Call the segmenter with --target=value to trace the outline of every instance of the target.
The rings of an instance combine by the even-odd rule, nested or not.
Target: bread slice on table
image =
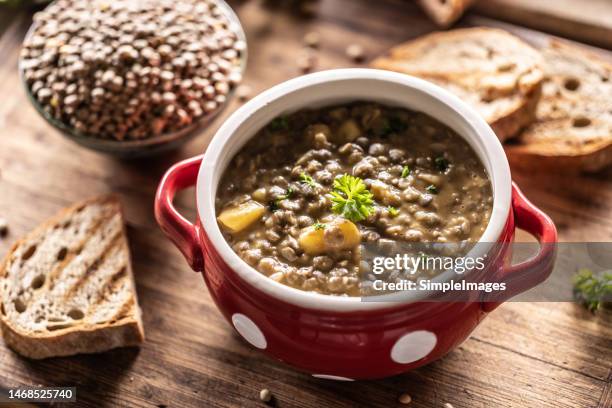
[[[0,324],[6,344],[21,355],[34,359],[104,351],[118,347],[137,345],[144,340],[142,321],[136,294],[123,218],[119,201],[113,196],[106,196],[79,203],[66,209],[40,226],[13,246],[0,266]]]
[[[439,26],[443,28],[449,27],[453,23],[461,17],[466,10],[468,8],[473,4],[475,0],[419,0],[420,5],[434,22]]]
[[[417,76],[437,84],[449,90],[474,107],[492,127],[499,139],[503,141],[517,135],[520,130],[534,121],[536,106],[540,96],[543,77],[542,58],[538,51],[518,38],[505,31],[492,28],[479,27],[432,33],[392,48],[388,55],[374,60],[372,64],[374,68],[390,70]]]
[[[612,63],[581,48],[557,41],[552,41],[547,48],[542,50],[545,60],[546,79],[543,88],[541,100],[537,110],[537,121],[526,129],[519,138],[516,143],[505,147],[512,166],[527,169],[549,169],[553,171],[573,173],[598,171],[612,164]]]

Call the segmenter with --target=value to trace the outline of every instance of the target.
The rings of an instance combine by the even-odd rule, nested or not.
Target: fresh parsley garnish
[[[393,132],[393,129],[390,120],[384,117],[382,125],[380,127],[380,136],[384,137],[388,135]]]
[[[441,156],[437,157],[436,157],[434,161],[436,167],[439,171],[443,172],[447,170],[449,166],[449,161],[445,158]]]
[[[324,230],[326,228],[326,224],[322,223],[321,223],[318,221],[313,224],[314,230]]]
[[[438,189],[435,185],[432,184],[428,186],[427,185],[426,190],[427,192],[433,194],[437,194],[439,190]]]
[[[399,132],[403,131],[407,128],[407,124],[401,119],[398,117],[391,117],[389,121],[389,124],[391,128],[394,132]]]
[[[334,213],[338,214],[351,221],[356,222],[366,219],[373,212],[373,195],[367,188],[364,182],[361,178],[345,174],[333,180],[333,191],[331,192],[332,210]]]
[[[606,271],[600,276],[595,275],[590,269],[583,268],[574,276],[573,280],[574,290],[573,288],[574,297],[590,311],[594,312],[601,306],[602,302],[606,300],[608,301],[612,300],[612,271]]]
[[[272,212],[278,211],[280,209],[278,205],[278,201],[276,200],[272,200],[268,202],[268,209]]]
[[[316,183],[312,177],[304,172],[303,171],[300,175],[300,181],[305,184],[310,186],[311,187],[316,187]]]
[[[277,201],[279,202],[285,199],[288,199],[292,197],[294,193],[294,192],[293,188],[289,186],[290,187],[287,187],[285,194],[278,196],[276,200]]]
[[[268,209],[273,212],[278,210],[280,209],[279,204],[283,200],[291,198],[293,196],[294,192],[293,188],[289,186],[286,190],[284,194],[277,196],[277,198],[273,200],[268,203]]]
[[[287,118],[283,116],[281,116],[274,119],[269,123],[268,128],[272,131],[277,131],[286,130],[289,128],[289,124]]]
[[[401,174],[401,178],[407,178],[410,173],[410,169],[408,165],[405,165],[402,170]]]
[[[388,212],[391,217],[395,217],[399,215],[399,210],[396,208],[392,206],[388,206],[387,209]]]

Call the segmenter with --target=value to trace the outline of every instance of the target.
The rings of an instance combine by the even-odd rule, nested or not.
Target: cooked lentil
[[[488,224],[492,207],[492,190],[486,171],[470,146],[451,129],[422,113],[371,103],[359,103],[302,111],[277,118],[250,140],[234,158],[223,176],[216,198],[216,209],[223,235],[238,255],[263,274],[281,283],[303,290],[342,296],[357,296],[363,293],[365,282],[360,282],[360,272],[367,272],[367,266],[362,262],[360,244],[371,243],[390,255],[398,251],[397,243],[418,242],[477,242]],[[341,193],[339,199],[344,205],[332,208],[332,193],[339,185],[348,186],[349,194]],[[363,211],[354,211],[348,195],[368,208]]]
[[[126,139],[141,139],[182,129],[224,104],[231,88],[241,81],[241,58],[246,46],[238,37],[228,17],[215,0],[152,0],[142,1],[120,0],[109,1],[71,0],[58,0],[34,16],[34,26],[22,49],[20,66],[30,92],[50,116],[82,134],[103,138]]]

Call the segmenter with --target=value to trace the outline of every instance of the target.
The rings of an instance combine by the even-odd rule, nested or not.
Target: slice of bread
[[[462,16],[466,9],[470,7],[475,0],[419,0],[420,5],[434,22],[439,26],[443,28],[448,27]]]
[[[396,71],[420,77],[446,88],[474,107],[492,127],[498,137],[502,141],[515,136],[523,128],[535,120],[535,111],[540,94],[543,77],[542,60],[539,52],[518,38],[505,31],[491,28],[478,27],[433,33],[400,45],[392,49],[388,56],[378,58],[371,64],[375,68]]]
[[[123,218],[119,201],[115,196],[106,196],[79,203],[64,210],[16,243],[9,252],[0,266],[0,323],[6,344],[20,354],[34,359],[104,351],[117,347],[137,345],[144,340],[144,335],[140,309],[138,305]]]
[[[549,169],[558,172],[578,173],[598,171],[612,163],[612,64],[581,48],[557,41],[552,41],[547,48],[542,50],[545,60],[546,79],[543,88],[542,97],[537,109],[537,121],[526,129],[517,140],[518,144],[506,145],[506,150],[513,167],[528,169]]]

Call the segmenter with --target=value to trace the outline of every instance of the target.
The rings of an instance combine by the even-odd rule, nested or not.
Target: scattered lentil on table
[[[406,405],[410,404],[412,402],[412,398],[411,397],[408,393],[404,393],[399,396],[398,400],[401,404]]]
[[[368,293],[368,286],[375,278],[362,262],[360,244],[376,246],[386,253],[395,254],[407,243],[422,242],[450,243],[478,241],[487,226],[492,207],[492,191],[486,170],[468,143],[448,127],[422,113],[364,102],[298,112],[277,118],[262,129],[242,148],[225,171],[216,196],[216,209],[220,226],[227,241],[241,258],[266,276],[283,284],[307,291],[343,296],[360,296]],[[419,278],[420,274],[390,277],[387,281]],[[351,200],[360,199],[361,208]]]
[[[311,71],[316,67],[318,60],[316,54],[312,50],[308,49],[303,49],[298,56],[297,61],[297,65],[300,71],[304,73],[307,73]]]
[[[308,32],[304,37],[303,41],[305,45],[311,48],[316,48],[319,46],[320,40],[320,34],[315,31],[311,31],[313,32]]]
[[[251,98],[252,90],[250,86],[244,84],[239,86],[238,86],[236,90],[236,95],[240,101],[244,102]]]
[[[260,400],[267,403],[268,402],[270,402],[272,398],[272,394],[270,390],[268,389],[262,389],[260,392],[259,397],[260,395]]]
[[[2,218],[0,218],[0,238],[2,238],[8,235],[9,229],[8,223],[6,219]]]
[[[349,58],[355,62],[362,62],[365,58],[365,53],[364,49],[361,45],[357,44],[350,44],[346,49],[346,54]]]
[[[217,109],[225,103],[231,89],[241,81],[242,57],[247,44],[238,37],[238,30],[215,0],[154,0],[140,1],[118,0],[112,1],[58,0],[34,16],[34,25],[23,46],[20,65],[28,89],[45,112],[56,120],[82,134],[109,139],[141,139],[180,130]]]

